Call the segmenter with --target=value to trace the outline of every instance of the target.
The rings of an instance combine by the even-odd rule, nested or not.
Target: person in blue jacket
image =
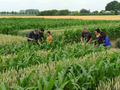
[[[105,47],[108,48],[111,46],[111,42],[110,42],[109,38],[105,32],[101,32],[101,34],[104,44]]]

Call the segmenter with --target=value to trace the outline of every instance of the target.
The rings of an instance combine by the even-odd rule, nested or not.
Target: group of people
[[[102,43],[106,48],[107,46],[107,48],[111,46],[110,40],[109,39],[106,33],[104,32],[100,32],[100,29],[96,29],[95,32],[95,40],[94,45],[97,46],[101,45]],[[29,42],[33,41],[37,43],[37,45],[39,40],[44,41],[44,28],[40,28],[42,29],[38,32],[38,30],[31,31],[28,36],[27,42],[28,41]],[[83,45],[84,43],[84,39],[87,43],[88,44],[93,40],[92,33],[87,30],[87,28],[84,28],[82,33],[81,36],[81,41]],[[51,35],[50,31],[47,31],[47,38],[46,42],[48,42],[52,43],[53,41],[53,37]]]
[[[44,28],[40,28],[42,29],[40,31],[36,30],[30,32],[27,39],[27,42],[34,42],[38,44],[39,45],[38,41],[39,43],[39,40],[44,41]],[[52,35],[51,37],[51,32],[49,31],[47,31],[47,42],[48,42],[52,43],[53,39]]]
[[[106,33],[104,32],[100,32],[100,29],[96,29],[95,32],[95,40],[94,45],[97,46],[98,46],[102,44],[107,48],[111,46],[110,40],[109,39]],[[84,40],[86,40],[88,45],[92,40],[93,38],[92,37],[92,33],[87,30],[87,28],[84,28],[82,33],[81,36],[81,41],[83,45],[84,43],[83,44]]]

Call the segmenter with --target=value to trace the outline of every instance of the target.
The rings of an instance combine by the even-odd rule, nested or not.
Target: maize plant
[[[85,89],[83,90],[89,89],[94,90],[96,89],[96,85],[97,87],[101,81],[103,81],[111,79],[114,77],[118,76],[120,72],[117,68],[120,68],[119,63],[120,57],[119,52],[120,54],[120,51],[113,52],[109,54],[108,53],[106,50],[105,54],[106,54],[105,56],[101,56],[102,54],[98,57],[100,58],[95,58],[95,59],[94,65],[90,58],[86,58],[88,59],[84,61],[84,64],[81,63],[81,60],[77,60],[75,64],[75,62],[71,62],[64,70],[58,68],[64,68],[62,66],[58,65],[57,67],[56,76],[49,74],[46,76],[45,76],[40,73],[38,76],[39,79],[36,79],[36,81],[32,82],[32,80],[34,76],[35,71],[32,71],[27,77],[26,75],[21,78],[21,80],[18,80],[17,86],[11,87],[8,88],[19,89],[21,88],[26,89],[40,89],[44,90],[49,89],[50,86],[50,90],[59,89],[71,89],[69,90],[78,89],[76,90]],[[114,57],[114,61],[110,61],[113,59]],[[7,88],[8,85],[7,84],[5,88]],[[3,85],[3,83],[0,84]],[[28,82],[25,81],[27,80]],[[28,81],[30,80],[31,82]],[[24,83],[23,81],[24,79]],[[109,72],[110,71],[112,72]]]
[[[1,22],[0,25],[0,33],[4,34],[8,34],[17,35],[17,34],[19,30],[32,29],[40,29],[42,27],[46,28],[44,29],[55,28],[64,27],[71,26],[69,27],[73,26],[86,25],[94,25],[101,24],[105,23],[104,24],[113,22],[114,23],[119,23],[119,21],[106,21],[102,20],[104,21],[100,20],[85,20],[69,19],[57,19],[59,20],[55,19],[49,19],[33,18],[1,18],[0,21]]]
[[[81,33],[84,26],[88,26],[89,31],[94,32],[95,29],[99,27],[101,30],[106,32],[110,38],[111,39],[115,39],[120,37],[120,21],[87,20],[61,19],[47,19],[25,18],[10,18],[6,19],[2,18],[4,19],[0,19],[1,23],[0,24],[0,33],[2,33],[0,39],[0,89],[5,90],[18,90],[16,89],[25,90],[61,90],[94,90],[100,88],[101,89],[102,82],[107,82],[113,80],[114,82],[116,77],[120,76],[120,50],[118,49],[105,49],[102,44],[97,48],[91,44],[87,45],[85,40],[84,45],[80,42]],[[38,29],[38,30],[42,27],[46,28],[44,29],[49,29],[53,32],[56,32],[51,36],[55,37],[54,38],[52,43],[41,42],[37,42],[41,45],[39,47],[34,41],[30,43],[26,42],[27,38],[21,36],[26,36],[29,32],[28,33],[29,30]],[[62,33],[57,32],[59,28],[63,29]],[[75,30],[74,31],[74,27],[79,27]],[[11,36],[13,35],[22,35],[20,36]],[[28,31],[21,31],[27,29]],[[7,35],[3,35],[3,34],[7,34]],[[94,38],[94,34],[93,35],[93,39]],[[46,42],[46,38],[45,36],[45,40]],[[113,82],[112,85],[114,86]],[[51,30],[54,29],[53,31]]]

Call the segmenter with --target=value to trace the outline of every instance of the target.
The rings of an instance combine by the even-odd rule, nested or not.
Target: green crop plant
[[[55,38],[61,36],[64,32],[66,30],[50,30],[52,34],[53,37]],[[34,31],[34,29],[29,29],[31,30],[21,30],[18,32],[18,36],[28,37],[28,33],[29,35],[30,31]],[[44,33],[45,33],[45,37],[46,35],[46,31],[47,33],[46,29]]]
[[[120,39],[117,39],[115,46],[115,47],[120,49]]]
[[[99,26],[100,30],[105,32],[109,37],[111,40],[115,40],[116,38],[120,38],[120,24],[113,26],[113,24],[111,28],[111,26],[101,25]],[[75,30],[66,30],[64,33],[65,41],[69,43],[70,42],[80,42],[81,34],[83,30],[82,29],[79,29]],[[97,26],[93,27],[89,27],[88,30],[89,31],[93,34],[92,35],[93,39],[95,39],[95,30],[99,27]]]
[[[0,90],[8,90],[9,88],[7,84],[8,83],[2,82],[0,85]]]
[[[118,27],[114,27],[114,30],[113,28],[111,29],[107,28],[107,26],[111,27],[111,25],[114,26],[112,25],[116,26],[115,25],[117,26],[119,23],[119,21],[113,21],[97,20],[85,20],[69,19],[49,19],[33,18],[10,18],[4,19],[6,18],[1,18],[0,21],[1,21],[0,26],[1,26],[0,31],[0,33],[4,34],[8,34],[17,35],[20,30],[33,29],[38,29],[38,30],[43,27],[46,29],[51,29],[63,27],[63,28],[65,27],[78,26],[82,26],[84,27],[90,25],[96,25],[96,28],[101,27],[105,27],[105,30],[113,30],[111,31],[117,30],[120,28]]]
[[[107,33],[110,39],[120,38],[119,37],[120,27],[119,21],[88,20],[60,19],[35,19],[31,18],[22,19],[10,18],[8,19],[0,19],[0,21],[3,20],[0,24],[0,31],[3,41],[1,39],[0,44],[0,89],[26,89],[30,90],[28,89],[36,90],[34,89],[49,90],[61,90],[65,89],[74,90],[78,90],[82,89],[85,90],[87,89],[94,90],[98,87],[101,82],[109,80],[116,77],[120,75],[120,70],[119,72],[120,64],[120,51],[116,49],[106,50],[102,45],[97,48],[91,44],[87,45],[85,41],[83,46],[80,41],[80,40],[82,29],[84,26],[88,26],[88,30],[92,32],[93,34],[93,40],[94,38],[94,29],[99,28]],[[53,38],[54,36],[53,43],[39,42],[40,46],[36,45],[35,42],[31,43],[27,43],[27,37],[21,37],[29,33],[29,29],[33,30],[36,29],[40,30],[41,26],[45,28],[45,30],[50,28]],[[17,36],[5,35],[2,34],[9,34],[16,35],[20,33],[21,31],[21,36]],[[60,32],[62,31],[56,30],[59,28],[63,28],[62,35]],[[76,27],[78,26],[77,30],[73,28]],[[26,30],[27,28],[28,30],[27,32]],[[46,42],[46,38],[45,36],[45,40]]]
[[[41,29],[39,28],[44,27],[45,29],[54,28],[61,27],[72,26],[85,25],[92,24],[90,25],[95,24],[99,24],[111,22],[113,21],[109,21],[93,20],[84,20],[68,19],[57,19],[59,20],[55,19],[49,19],[33,18],[10,18],[4,19],[6,18],[1,18],[0,20],[1,22],[0,27],[1,25],[0,32],[1,33],[6,34],[10,34],[15,35],[17,34],[19,30],[32,29]],[[116,20],[115,22],[117,22]]]
[[[14,53],[18,54],[13,58],[8,58],[4,60],[4,64],[1,66],[0,71],[8,69],[13,69],[11,68],[19,69],[21,66],[22,68],[32,65],[34,65],[42,63],[48,63],[52,61],[57,61],[69,58],[77,58],[82,57],[86,54],[92,53],[93,52],[102,51],[104,50],[103,47],[100,47],[96,49],[94,46],[84,45],[83,47],[81,43],[76,43],[78,44],[74,43],[73,46],[73,48],[71,48],[71,44],[66,44],[68,45],[64,47],[64,51],[63,48],[63,46],[57,48],[53,50],[52,51],[52,52],[49,51],[48,53],[46,50],[47,55],[46,53],[46,57],[43,57],[41,54],[41,53],[37,53],[37,51],[39,52],[40,49],[38,48],[41,48],[36,46],[29,48],[27,44],[23,45],[25,44],[23,42],[22,48],[22,50],[20,45],[19,49],[17,44],[17,47],[15,43],[15,46],[11,49],[6,49],[8,50],[7,53],[12,53],[16,54]],[[50,46],[52,47],[51,44]],[[50,48],[49,46],[48,48]]]
[[[12,76],[8,81],[9,85],[12,86],[10,85],[15,86],[17,83],[17,78],[22,78],[30,72],[34,70],[36,70],[35,75],[34,79],[33,77],[33,82],[34,84],[37,79],[38,81],[37,77],[38,78],[40,72],[42,71],[42,73],[46,76],[51,74],[55,76],[55,72],[56,70],[55,70],[59,64],[59,69],[58,67],[57,72],[59,72],[60,72],[61,68],[60,70],[61,67],[64,72],[66,70],[63,70],[73,63],[79,64],[78,63],[78,62],[82,65],[86,66],[90,65],[90,66],[94,64],[98,59],[99,61],[99,58],[101,58],[100,60],[103,60],[104,59],[109,61],[109,56],[112,56],[115,52],[117,58],[119,54],[119,50],[112,50],[108,51],[108,53],[104,52],[102,52],[93,53],[90,55],[86,55],[83,59],[81,58],[77,58],[73,60],[71,57],[71,61],[69,58],[66,62],[66,60],[62,61],[57,61],[59,62],[53,61],[55,62],[51,62],[48,64],[42,64],[29,67],[22,69],[20,69],[17,71],[14,69],[1,73],[0,77],[1,76],[2,76],[0,80],[1,83],[1,80],[5,82],[8,77],[11,76]],[[108,56],[108,57],[106,56],[102,56],[103,54],[107,54]],[[56,72],[57,77],[58,75]],[[116,57],[115,61],[117,59]],[[106,59],[104,58],[107,57]],[[49,64],[49,68],[48,66]]]
[[[37,78],[40,78],[33,81],[36,83],[30,82],[23,83],[23,87],[22,85],[21,88],[26,88],[26,84],[28,87],[27,88],[36,88],[47,89],[51,86],[51,89],[71,89],[69,90],[78,89],[93,89],[91,90],[96,89],[96,86],[98,86],[101,80],[102,81],[103,81],[107,79],[112,79],[114,75],[114,77],[118,76],[115,70],[118,68],[120,68],[120,66],[118,66],[116,65],[120,63],[115,64],[115,61],[118,62],[120,57],[119,53],[120,53],[119,51],[115,52],[110,54],[109,55],[107,51],[105,56],[101,56],[102,55],[102,53],[99,58],[95,58],[95,61],[93,65],[91,61],[90,62],[90,58],[86,58],[88,59],[82,65],[81,61],[77,61],[76,63],[72,62],[62,71],[59,70],[59,73],[54,77],[51,76],[51,74],[49,74],[46,76],[41,75]],[[29,78],[30,76],[31,78],[30,79],[31,81],[33,77],[34,78],[32,73],[32,77],[31,74],[31,72],[28,76],[27,78],[26,76],[21,80],[25,80]],[[115,57],[114,62],[109,61],[114,57]],[[17,84],[17,86],[21,85],[22,84]],[[85,64],[88,63],[89,61],[89,64]],[[29,85],[31,86],[29,87],[28,84]],[[111,71],[113,72],[108,72]],[[39,79],[39,83],[38,81]],[[58,66],[59,68],[59,65]]]
[[[9,42],[10,43],[14,43],[15,42],[20,43],[22,41],[26,41],[28,39],[25,37],[20,36],[16,36],[8,35],[0,34],[0,44],[5,44]]]
[[[104,89],[108,90],[106,89],[113,90],[119,90],[120,88],[120,76],[116,77],[111,80],[109,80],[105,82],[101,82],[96,89],[96,90],[100,90]]]

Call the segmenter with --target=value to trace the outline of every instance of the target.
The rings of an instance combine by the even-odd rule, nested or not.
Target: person
[[[28,42],[37,43],[37,45],[39,40],[38,37],[38,30],[33,30],[35,31],[31,31],[28,36],[27,41]]]
[[[47,42],[48,42],[52,43],[53,39],[53,37],[51,35],[50,31],[47,31]]]
[[[100,33],[100,29],[99,28],[95,30],[95,40],[96,40],[94,44],[95,45],[99,46],[99,45],[103,43],[102,37]]]
[[[105,32],[101,32],[102,39],[104,43],[104,46],[107,48],[109,48],[111,45],[110,41],[106,33]]]
[[[41,29],[38,34],[38,38],[42,41],[44,41],[44,28],[41,28]]]
[[[87,28],[84,28],[82,33],[81,36],[81,41],[83,45],[85,43],[83,43],[85,39],[87,42],[88,45],[92,40],[92,33],[87,30]]]

